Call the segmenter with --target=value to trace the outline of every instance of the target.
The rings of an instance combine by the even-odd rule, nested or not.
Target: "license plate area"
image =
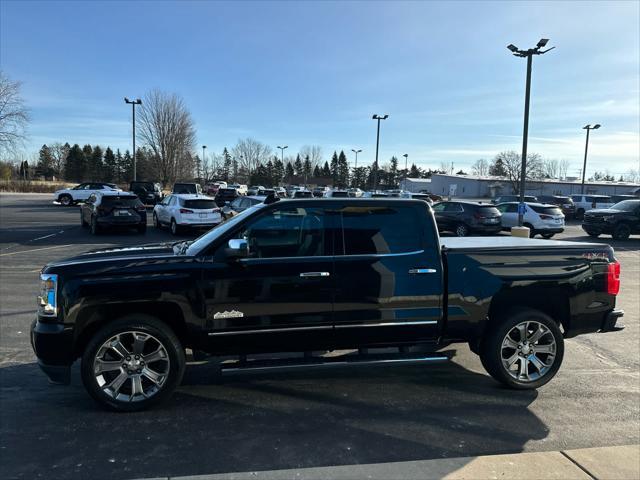
[[[117,216],[131,216],[131,212],[127,210],[115,210],[114,215]]]

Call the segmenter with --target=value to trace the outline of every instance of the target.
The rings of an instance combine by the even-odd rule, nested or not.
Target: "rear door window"
[[[414,252],[422,249],[423,242],[422,219],[417,208],[409,206],[355,206],[349,205],[340,210],[343,233],[343,244],[335,246],[337,254],[343,251],[345,255],[388,254]]]
[[[447,203],[444,210],[446,212],[453,212],[451,213],[459,212],[463,212],[464,210],[461,204],[455,203]]]

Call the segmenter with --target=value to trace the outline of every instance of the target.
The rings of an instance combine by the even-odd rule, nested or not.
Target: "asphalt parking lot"
[[[555,379],[537,392],[504,390],[484,372],[477,357],[464,345],[455,345],[455,359],[447,364],[425,367],[412,366],[252,375],[219,379],[207,363],[190,364],[182,386],[167,404],[154,410],[133,415],[102,412],[83,390],[76,365],[69,387],[51,386],[36,365],[27,334],[34,314],[39,270],[47,262],[104,246],[169,241],[175,238],[150,226],[145,236],[134,232],[93,236],[80,227],[78,207],[65,208],[52,204],[50,195],[0,195],[0,464],[2,478],[136,478],[400,461],[634,444],[640,444],[640,237],[615,243],[607,236],[594,241],[612,244],[622,265],[622,286],[617,305],[626,311],[624,332],[589,335],[567,340],[564,365]],[[575,222],[558,239],[592,242]]]

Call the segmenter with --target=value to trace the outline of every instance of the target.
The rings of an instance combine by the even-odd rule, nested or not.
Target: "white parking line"
[[[67,245],[62,245],[32,249],[15,252],[6,253],[0,254],[0,257],[6,256],[10,256],[19,254],[24,253],[28,253],[38,251],[54,249],[68,247],[73,246],[73,244],[65,244]]]

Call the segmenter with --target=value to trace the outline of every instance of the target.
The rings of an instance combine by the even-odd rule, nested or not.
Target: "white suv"
[[[538,234],[547,239],[553,237],[556,233],[560,233],[564,231],[565,221],[565,217],[560,208],[556,205],[535,203],[525,203],[525,213],[523,219],[523,225],[529,228],[531,238]],[[502,215],[501,220],[503,230],[510,230],[510,228],[518,225],[518,202],[509,202],[495,205]]]
[[[69,206],[79,202],[85,202],[92,194],[99,193],[110,193],[119,192],[123,191],[114,184],[101,182],[88,182],[77,185],[76,187],[64,189],[54,192],[54,200],[65,206]]]
[[[214,198],[208,196],[193,194],[171,194],[164,198],[163,201],[155,206],[153,212],[153,223],[155,227],[160,228],[164,226],[169,226],[172,234],[175,235],[179,234],[181,230],[188,228],[192,229],[199,228],[212,228],[223,221],[221,210],[217,206]]]
[[[611,197],[603,195],[589,195],[578,194],[570,196],[576,207],[576,219],[582,219],[585,212],[594,209],[610,208],[615,202],[612,201]]]

